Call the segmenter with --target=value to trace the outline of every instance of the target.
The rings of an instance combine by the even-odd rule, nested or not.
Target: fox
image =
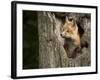
[[[64,24],[61,30],[61,36],[64,38],[69,38],[73,40],[74,44],[78,47],[80,47],[80,36],[78,31],[78,27],[75,21],[72,17],[66,17],[65,23]]]
[[[69,58],[75,58],[76,54],[80,52],[81,48],[81,38],[79,33],[78,26],[76,22],[73,17],[66,17],[65,19],[65,23],[64,24],[61,28],[61,34],[60,34],[62,38],[66,39],[65,40],[64,45],[63,44],[65,51],[66,51]]]

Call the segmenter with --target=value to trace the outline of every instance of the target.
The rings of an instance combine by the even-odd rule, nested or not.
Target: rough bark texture
[[[89,66],[90,64],[90,20],[82,14],[83,15],[77,14],[71,14],[69,15],[74,16],[74,19],[75,17],[77,23],[81,25],[84,31],[84,34],[82,35],[81,42],[86,42],[88,43],[88,47],[84,47],[81,49],[81,53],[80,53],[74,58],[68,58],[67,53],[64,49],[63,44],[64,44],[64,40],[65,39],[61,38],[60,34],[60,30],[63,24],[63,20],[60,18],[55,17],[55,14],[53,14],[49,12],[38,12],[38,25],[39,41],[39,68],[51,68],[64,67],[68,67],[85,66]]]

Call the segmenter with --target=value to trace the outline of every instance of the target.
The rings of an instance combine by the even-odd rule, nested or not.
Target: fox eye
[[[73,32],[69,30],[67,30],[67,33],[73,34]]]
[[[68,29],[67,32],[70,32]]]
[[[67,30],[68,33],[71,33],[69,32],[71,31]]]

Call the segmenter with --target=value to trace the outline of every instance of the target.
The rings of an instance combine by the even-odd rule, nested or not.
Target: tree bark
[[[67,66],[67,55],[63,48],[60,44],[60,42],[59,42],[57,37],[55,33],[55,29],[56,27],[55,22],[53,18],[53,14],[52,16],[49,12],[38,12],[38,23],[39,39],[39,67],[42,68],[52,68],[59,67],[63,67]]]

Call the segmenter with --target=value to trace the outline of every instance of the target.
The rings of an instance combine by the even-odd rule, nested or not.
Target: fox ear
[[[65,22],[67,22],[68,21],[68,17],[66,16],[65,18]]]

